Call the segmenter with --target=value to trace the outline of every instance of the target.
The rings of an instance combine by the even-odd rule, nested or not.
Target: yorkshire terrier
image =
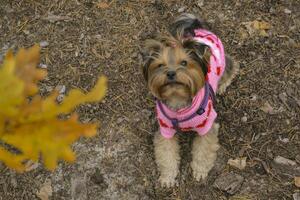
[[[147,40],[145,44],[146,59],[143,68],[143,73],[150,91],[156,99],[156,112],[159,125],[159,132],[155,134],[154,139],[155,159],[160,173],[160,182],[162,186],[170,187],[175,185],[179,167],[180,156],[179,153],[179,146],[176,132],[196,131],[199,136],[195,137],[192,147],[192,158],[191,167],[193,171],[193,176],[197,181],[204,180],[213,166],[217,156],[217,151],[219,148],[218,136],[219,125],[215,121],[217,114],[215,110],[215,93],[224,93],[227,87],[238,72],[239,67],[229,56],[225,55],[223,46],[221,40],[213,33],[209,31],[207,24],[200,19],[191,14],[183,14],[176,19],[170,26],[169,34],[159,36],[158,38]]]

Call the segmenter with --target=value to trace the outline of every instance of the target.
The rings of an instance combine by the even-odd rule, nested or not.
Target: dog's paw
[[[204,181],[208,175],[208,172],[204,171],[201,171],[193,170],[193,176],[196,180],[197,181]]]
[[[177,185],[177,183],[175,179],[176,177],[176,175],[161,175],[159,179],[160,183],[162,187],[168,187],[166,188],[175,187],[173,186]]]
[[[204,181],[208,175],[209,170],[207,170],[203,167],[201,167],[196,163],[192,162],[191,165],[192,170],[193,174],[193,177],[198,181]]]

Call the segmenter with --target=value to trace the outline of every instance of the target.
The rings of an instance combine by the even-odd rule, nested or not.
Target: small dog
[[[179,170],[179,146],[175,132],[182,131],[195,131],[200,135],[194,139],[192,147],[192,159],[191,166],[194,178],[198,181],[205,179],[213,166],[219,149],[218,136],[219,125],[214,122],[217,115],[214,109],[215,101],[215,92],[224,93],[226,89],[239,70],[239,66],[234,63],[230,57],[225,55],[223,46],[219,38],[208,30],[207,25],[201,20],[190,14],[183,14],[170,26],[170,34],[161,36],[156,39],[147,40],[145,45],[146,59],[143,67],[143,71],[149,90],[157,100],[156,107],[157,117],[160,129],[159,133],[156,133],[154,139],[156,161],[160,174],[160,181],[163,186],[171,187],[175,185],[175,180]]]

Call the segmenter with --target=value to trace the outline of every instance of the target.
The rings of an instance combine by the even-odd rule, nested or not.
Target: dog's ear
[[[205,21],[200,18],[195,16],[195,15],[187,13],[183,13],[185,14],[180,15],[171,25],[169,28],[171,34],[175,37],[179,34],[184,36],[185,37],[193,37],[194,35],[194,30],[199,28],[208,30],[210,29],[208,25]]]
[[[157,41],[158,40],[148,39],[150,40],[146,40],[144,48],[143,57],[143,74],[146,81],[148,80],[148,70],[150,65],[153,61],[155,56],[157,56],[161,50],[163,46],[161,42]]]
[[[187,49],[191,57],[197,62],[198,62],[204,74],[205,75],[206,75],[208,71],[208,66],[210,61],[211,51],[210,53],[210,48],[206,45],[198,42],[194,40],[185,40],[182,45],[183,45],[184,48]]]

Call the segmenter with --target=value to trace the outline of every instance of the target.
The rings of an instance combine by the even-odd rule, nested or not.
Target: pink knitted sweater
[[[178,127],[181,131],[196,131],[200,135],[205,135],[211,128],[213,123],[217,116],[217,114],[213,107],[213,103],[211,98],[209,98],[206,107],[204,111],[201,115],[197,115],[190,119],[185,121],[184,119],[186,119],[193,115],[199,108],[201,104],[204,97],[205,91],[205,87],[201,88],[193,99],[191,107],[184,108],[178,111],[174,111],[170,109],[162,103],[158,102],[156,104],[156,111],[161,133],[165,138],[169,138],[173,137],[177,130],[172,123],[173,122],[169,119],[184,120],[183,122],[179,122]],[[206,30],[202,29],[195,30],[195,37],[193,39],[210,47],[211,54],[210,61],[208,68],[208,72],[206,78],[207,83],[209,83],[214,92],[216,92],[219,81],[225,69],[225,58],[224,49],[222,43],[218,37],[212,33]]]

